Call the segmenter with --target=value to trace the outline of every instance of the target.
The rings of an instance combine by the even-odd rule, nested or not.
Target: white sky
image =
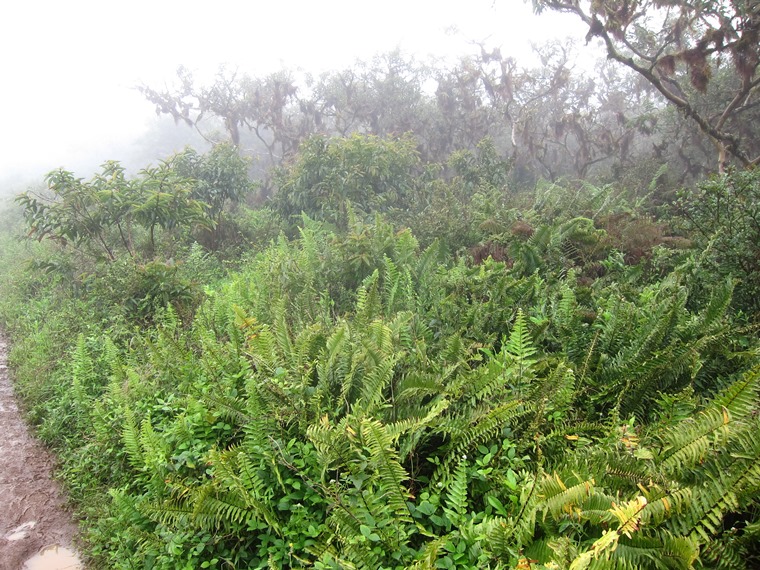
[[[400,47],[405,53],[453,57],[475,51],[472,40],[501,47],[503,55],[516,54],[520,61],[528,57],[530,42],[541,43],[550,37],[581,36],[585,33],[570,16],[546,14],[537,19],[523,0],[282,0],[266,3],[254,0],[98,0],[5,0],[0,16],[0,180],[23,171],[42,174],[55,167],[80,163],[93,156],[99,161],[119,157],[106,154],[109,148],[139,136],[155,118],[153,106],[131,87],[140,82],[158,86],[172,79],[180,63],[202,74],[211,74],[224,62],[254,74],[271,72],[283,67],[298,68],[316,73],[348,66],[357,60]]]

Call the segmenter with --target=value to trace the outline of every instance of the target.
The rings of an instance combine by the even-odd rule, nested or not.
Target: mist
[[[83,1],[64,4],[42,0],[9,6],[0,43],[3,53],[15,55],[2,61],[2,75],[10,80],[0,96],[0,104],[5,111],[3,139],[0,143],[0,196],[40,183],[46,172],[62,167],[85,178],[106,160],[121,160],[131,172],[182,148],[186,144],[203,144],[203,139],[184,125],[177,125],[156,116],[154,107],[134,89],[138,84],[159,87],[171,83],[180,64],[192,70],[199,79],[210,80],[222,64],[260,77],[284,68],[315,75],[398,49],[422,59],[452,62],[477,50],[478,41],[530,59],[532,43],[566,35],[574,23],[569,18],[558,16],[535,18],[525,2],[496,3],[482,0],[463,7],[457,2],[384,3],[377,6],[366,4],[359,10],[353,2],[335,1],[324,3],[290,2],[273,5],[247,5],[226,1],[210,9],[197,2],[132,2],[125,6]],[[526,20],[537,23],[526,27]]]

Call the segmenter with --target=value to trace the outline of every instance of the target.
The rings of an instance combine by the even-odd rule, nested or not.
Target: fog
[[[477,43],[500,47],[503,53],[513,54],[522,61],[531,57],[531,45],[570,33],[581,38],[584,32],[573,19],[552,13],[536,18],[523,0],[432,1],[409,2],[293,1],[271,3],[221,1],[214,3],[163,1],[98,2],[77,0],[70,2],[44,1],[18,2],[6,7],[0,30],[1,71],[5,88],[0,93],[3,116],[3,134],[0,138],[0,192],[7,194],[41,182],[44,173],[61,166],[86,177],[106,159],[122,160],[131,170],[201,139],[190,128],[156,116],[154,108],[134,87],[140,83],[158,87],[172,80],[179,64],[191,69],[197,77],[211,77],[222,63],[256,75],[287,68],[316,74],[352,65],[355,61],[397,49],[423,59],[454,60],[477,49]]]

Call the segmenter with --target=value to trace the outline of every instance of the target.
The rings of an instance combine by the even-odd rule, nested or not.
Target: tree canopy
[[[756,130],[751,126],[760,102],[758,66],[760,62],[760,3],[743,0],[592,0],[534,0],[533,4],[537,11],[548,9],[576,14],[588,27],[587,42],[598,37],[604,44],[608,57],[630,68],[647,80],[651,85],[686,116],[715,144],[720,168],[724,170],[731,158],[744,167],[760,164],[760,141]]]

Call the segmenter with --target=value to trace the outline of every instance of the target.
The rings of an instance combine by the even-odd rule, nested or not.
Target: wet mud
[[[54,458],[29,432],[20,414],[7,367],[7,355],[8,347],[6,338],[0,333],[0,570],[74,570],[83,568],[75,552],[74,544],[77,528],[67,507],[60,487],[51,474],[54,464]]]

